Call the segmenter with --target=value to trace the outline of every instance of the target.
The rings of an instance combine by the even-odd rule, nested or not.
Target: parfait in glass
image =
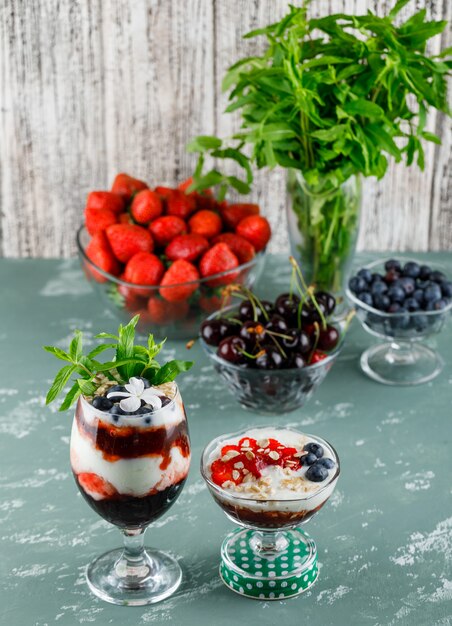
[[[125,344],[122,326],[118,335],[119,352],[113,361],[101,365],[90,353],[86,357],[79,355],[76,374],[86,368],[93,376],[75,382],[84,392],[79,394],[72,427],[70,446],[70,459],[74,478],[84,499],[97,514],[120,529],[123,535],[124,546],[106,553],[94,560],[87,568],[86,576],[89,587],[97,596],[111,603],[125,605],[144,605],[159,601],[174,593],[182,580],[181,568],[174,558],[162,551],[144,547],[144,532],[151,523],[166,513],[180,494],[188,474],[190,463],[190,445],[185,411],[180,392],[173,379],[178,372],[189,368],[191,363],[173,361],[161,367],[154,358],[161,346],[154,343],[150,335],[146,365],[144,360],[146,349],[142,347],[137,351],[130,343],[130,334],[126,332],[126,340],[129,346],[129,358],[121,358],[121,349]],[[143,373],[125,378],[126,371]],[[70,402],[65,400],[63,408]]]
[[[223,435],[208,444],[202,455],[201,472],[215,501],[239,528],[228,535],[223,542],[221,549],[220,575],[224,583],[233,591],[252,598],[269,600],[286,598],[298,595],[311,587],[318,578],[317,553],[315,542],[300,526],[310,520],[325,504],[333,492],[340,473],[339,459],[333,447],[323,439],[288,428],[250,428],[235,434]]]

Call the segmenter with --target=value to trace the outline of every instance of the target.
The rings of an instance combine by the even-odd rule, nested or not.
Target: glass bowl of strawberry
[[[188,192],[190,180],[183,183],[177,188],[158,186],[151,190],[144,182],[120,173],[116,178],[111,191],[90,192],[85,210],[85,224],[77,232],[77,244],[82,265],[86,275],[104,302],[121,320],[125,321],[140,313],[140,331],[145,332],[152,330],[171,339],[188,339],[196,335],[199,325],[206,315],[218,309],[222,301],[221,294],[225,286],[234,283],[252,286],[262,271],[266,247],[271,235],[270,227],[266,219],[259,214],[259,206],[254,204],[235,204],[217,201],[209,190],[202,192]]]
[[[339,458],[333,446],[319,437],[305,434],[291,428],[257,427],[218,437],[210,442],[203,451],[201,462],[201,473],[213,498],[229,519],[241,527],[228,535],[222,544],[220,574],[226,585],[238,593],[260,599],[276,599],[297,595],[308,589],[318,577],[316,545],[307,533],[299,528],[313,517],[326,503],[335,489],[340,472]]]
[[[281,294],[273,302],[261,300],[247,288],[240,286],[230,290],[233,295],[244,298],[239,305],[230,305],[209,316],[202,324],[200,330],[201,345],[218,373],[222,376],[231,392],[244,407],[263,414],[272,415],[291,412],[303,406],[326,377],[342,348],[348,320],[336,322],[332,318],[335,308],[335,299],[330,293],[305,290],[298,295],[292,292]]]

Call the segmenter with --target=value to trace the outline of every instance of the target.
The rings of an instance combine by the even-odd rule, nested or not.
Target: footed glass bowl
[[[355,308],[357,317],[366,331],[384,341],[370,347],[361,355],[360,364],[364,373],[377,382],[390,385],[415,385],[427,382],[435,378],[442,370],[444,363],[437,351],[423,343],[427,339],[441,332],[450,316],[452,301],[444,309],[436,311],[419,310],[414,312],[386,313],[364,303],[347,288],[346,295]],[[385,273],[384,260],[374,262],[364,266],[374,272]]]
[[[232,283],[242,284],[251,288],[258,279],[264,267],[265,251],[258,253],[251,261],[231,270],[200,279],[194,283],[186,283],[166,287],[132,284],[102,270],[89,259],[85,251],[91,238],[84,225],[77,231],[77,244],[82,267],[87,278],[104,304],[122,321],[127,322],[136,314],[141,314],[137,329],[143,333],[152,332],[161,338],[176,339],[190,339],[196,337],[200,325],[206,315],[218,309],[222,303],[222,291],[225,285]],[[191,295],[184,301],[173,302],[170,292],[182,286],[186,287],[192,285]]]
[[[224,538],[221,548],[220,576],[225,584],[236,593],[256,599],[275,600],[297,596],[310,588],[318,578],[317,551],[315,542],[300,526],[310,520],[326,503],[335,489],[340,472],[339,458],[333,447],[326,441],[316,436],[305,435],[309,440],[321,445],[328,456],[334,460],[335,466],[326,480],[321,483],[312,483],[319,487],[312,492],[299,491],[292,499],[280,499],[259,497],[251,498],[221,487],[212,480],[210,466],[215,451],[226,441],[247,436],[260,430],[252,428],[233,434],[222,435],[210,442],[203,451],[201,462],[201,473],[213,498],[230,520],[240,527]],[[298,431],[288,428],[282,430],[300,435]]]
[[[343,335],[335,350],[330,351],[325,359],[300,369],[296,368],[267,370],[256,369],[230,363],[216,355],[217,348],[208,344],[200,337],[200,342],[205,352],[212,362],[215,369],[225,381],[229,390],[243,407],[265,415],[277,415],[291,412],[302,407],[309,399],[325,378],[335,361],[342,348],[344,342]],[[228,315],[236,310],[235,306],[224,308],[224,313]],[[210,315],[207,320],[218,318],[218,311],[214,314]]]

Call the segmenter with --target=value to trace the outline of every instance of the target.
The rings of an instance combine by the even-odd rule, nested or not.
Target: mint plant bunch
[[[264,54],[241,59],[230,68],[223,81],[223,89],[230,92],[227,112],[240,111],[242,128],[228,140],[205,136],[196,137],[187,148],[200,154],[191,190],[201,190],[218,184],[222,195],[230,185],[240,193],[249,193],[253,179],[251,163],[259,168],[280,166],[301,171],[308,184],[314,185],[322,179],[335,188],[354,174],[383,178],[390,157],[410,165],[416,160],[420,168],[424,168],[424,141],[440,142],[440,138],[426,130],[427,113],[431,107],[449,114],[446,80],[452,69],[451,48],[432,56],[426,52],[427,41],[444,31],[447,21],[427,21],[425,8],[397,26],[396,19],[400,11],[411,0],[399,0],[387,16],[379,17],[370,11],[361,17],[341,13],[314,19],[308,17],[309,0],[300,7],[289,5],[289,12],[281,21],[248,33],[245,38],[264,36],[268,40]],[[219,168],[203,171],[206,153],[217,159],[233,159],[244,171],[244,177],[225,176]]]
[[[81,331],[76,330],[67,352],[58,347],[52,346],[44,346],[44,350],[52,354],[60,360],[68,362],[57,374],[54,381],[49,390],[46,399],[46,404],[53,402],[73,378],[71,387],[58,410],[65,411],[77,400],[80,395],[93,396],[106,379],[121,385],[127,384],[132,377],[145,377],[152,386],[160,385],[174,380],[179,373],[189,370],[194,363],[188,361],[172,360],[161,366],[155,357],[159,354],[166,340],[156,343],[152,334],[148,335],[147,346],[135,345],[135,329],[140,315],[136,315],[128,324],[119,326],[117,335],[103,332],[96,335],[97,339],[104,340],[87,354],[83,354],[82,335]],[[98,355],[110,349],[114,350],[114,355],[111,360],[103,362],[97,360]]]

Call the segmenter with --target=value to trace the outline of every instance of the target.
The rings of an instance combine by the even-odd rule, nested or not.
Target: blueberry
[[[362,301],[365,304],[369,306],[373,306],[373,299],[371,294],[367,291],[363,291],[358,294],[358,299]]]
[[[361,277],[357,276],[353,276],[349,281],[349,287],[351,292],[352,290],[352,293],[357,294],[367,289],[367,284],[365,280]]]
[[[319,459],[317,462],[317,464],[322,466],[326,468],[327,469],[331,469],[335,467],[335,463],[332,459],[324,457],[324,458]]]
[[[144,387],[145,389],[150,387],[151,386],[149,380],[141,376],[137,376],[139,377],[135,377],[139,380],[142,380],[144,384]]]
[[[134,412],[135,415],[139,415],[146,414],[152,412],[152,407],[141,406],[139,409]]]
[[[121,408],[119,405],[120,404],[116,404],[111,408],[110,413],[113,415],[124,415],[126,414]]]
[[[324,455],[324,451],[323,447],[319,444],[314,442],[311,442],[306,444],[303,448],[304,451],[314,454],[319,460]]]
[[[379,294],[374,296],[374,306],[381,311],[387,311],[391,303],[391,302],[388,296],[384,294]]]
[[[437,284],[432,282],[425,288],[424,293],[424,298],[426,302],[433,302],[437,300],[441,299],[442,294],[440,286]]]
[[[417,311],[420,307],[419,303],[417,299],[413,297],[409,297],[404,300],[403,305],[409,312]]]
[[[423,290],[431,284],[431,281],[423,279],[418,278],[417,280],[416,278],[415,285],[416,289],[423,289]]]
[[[405,292],[403,288],[402,290],[402,287],[395,285],[397,286],[391,286],[388,290],[387,295],[390,299],[393,304],[395,302],[402,303],[405,298]]]
[[[441,288],[442,296],[448,298],[452,298],[452,281],[448,281],[446,280],[441,282],[440,286]]]
[[[385,293],[388,289],[388,288],[385,282],[381,281],[377,281],[372,284],[370,289],[372,296],[380,295],[381,294]]]
[[[404,265],[403,270],[403,275],[406,277],[410,277],[414,279],[418,277],[420,274],[420,267],[418,263],[416,262],[409,261]]]
[[[371,283],[372,281],[372,274],[370,270],[366,268],[362,268],[357,272],[357,276],[361,277],[362,278],[367,282],[365,283]]]
[[[400,286],[404,291],[406,295],[410,295],[414,292],[415,288],[415,281],[413,277],[409,277],[405,276],[407,277],[403,277],[398,281],[397,282],[397,286]]]
[[[417,314],[412,316],[412,324],[416,331],[421,332],[422,332],[427,329],[428,324],[428,320],[426,315],[422,314]]]
[[[435,283],[440,283],[448,279],[447,278],[442,272],[438,271],[431,271],[429,279],[432,281],[437,282]]]
[[[319,463],[316,463],[310,466],[306,472],[305,477],[309,480],[313,482],[321,482],[328,478],[328,469]]]
[[[438,299],[434,301],[429,301],[427,304],[426,310],[429,311],[439,311],[444,309],[448,306],[448,302],[446,300],[442,299]]]
[[[386,271],[394,270],[398,272],[402,271],[401,270],[401,265],[399,261],[394,259],[390,259],[386,261],[384,266]]]
[[[384,280],[384,277],[379,273],[372,273],[372,283],[380,282]]]
[[[422,305],[424,301],[424,293],[423,289],[417,288],[413,293],[413,298],[414,298],[418,301],[419,305]]]
[[[110,396],[111,393],[116,392],[126,392],[126,390],[124,386],[119,385],[115,385],[107,390],[107,395],[109,400],[113,402],[117,402],[123,399],[123,396],[116,396],[114,395]]]
[[[109,411],[113,406],[113,402],[109,399],[103,396],[97,396],[93,398],[92,405],[94,408],[103,411]]]
[[[167,405],[171,402],[171,399],[166,396],[162,395],[161,395],[157,397],[159,397],[162,403],[162,408]]]
[[[408,328],[410,323],[410,318],[409,314],[406,309],[401,305],[398,311],[397,311],[395,316],[390,319],[390,325],[393,330],[403,330]]]
[[[302,456],[301,456],[300,460],[302,465],[307,465],[309,466],[313,464],[317,461],[317,457],[316,454],[310,452],[306,454]]]
[[[420,269],[419,277],[424,280],[428,280],[430,276],[432,270],[431,270],[430,266],[426,265],[422,265],[421,264]]]

